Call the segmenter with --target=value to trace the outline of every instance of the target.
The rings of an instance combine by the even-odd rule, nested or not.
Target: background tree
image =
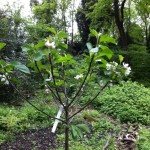
[[[5,6],[3,10],[2,8],[0,11],[0,21],[1,19],[0,26],[0,42],[2,42],[6,43],[7,46],[2,50],[2,54],[0,54],[8,57],[11,56],[16,56],[14,55],[18,54],[16,53],[21,51],[21,46],[25,41],[26,35],[24,26],[25,24],[25,18],[24,20],[21,16],[21,13],[22,7],[16,7],[14,3],[14,6],[10,7],[9,5]],[[16,9],[14,10],[12,10],[12,7]]]
[[[119,45],[122,47],[120,48],[127,49],[127,41],[124,25],[124,12],[125,4],[127,0],[120,1],[118,0],[114,0],[114,14],[116,25],[118,29],[119,33]]]
[[[57,0],[57,6],[55,18],[55,24],[52,26],[59,30],[61,30],[67,33],[68,31],[67,32],[69,25],[68,19],[69,15],[68,12],[68,8],[70,5],[71,1],[69,0]]]
[[[89,0],[82,0],[81,3],[81,5],[78,9],[76,15],[76,20],[77,22],[80,35],[81,36],[82,46],[85,45],[88,40],[88,36],[90,32],[90,26],[91,20],[86,18],[86,13],[90,11],[91,10],[87,7],[86,3],[87,5],[87,2],[90,2],[92,6],[97,0],[96,1],[94,0],[95,1]]]
[[[87,3],[87,8],[88,6],[91,10],[93,7],[93,10],[86,13],[86,18],[91,20],[90,27],[90,28],[95,29],[100,32],[103,32],[108,34],[111,33],[112,29],[112,28],[114,25],[114,13],[112,5],[112,2],[114,1],[110,0],[106,1],[102,0],[99,0],[91,6],[91,3]]]
[[[125,2],[127,1],[123,1],[109,0],[107,1],[101,0],[96,1],[98,0],[93,1],[89,0],[87,1],[82,1],[82,9],[79,10],[83,12],[81,13],[80,14],[78,9],[78,16],[82,14],[86,14],[85,16],[85,20],[89,22],[87,22],[83,21],[89,26],[85,28],[93,28],[101,32],[103,32],[107,34],[112,35],[115,37],[119,37],[119,42],[118,42],[121,47],[122,48],[126,49],[127,47],[127,42],[124,24],[124,14]],[[79,30],[81,34],[81,38],[82,36],[81,29],[82,25],[79,26],[79,23],[84,20],[83,18],[79,19],[79,16],[77,23],[78,21]],[[86,35],[86,33],[88,29],[86,29],[85,32]],[[117,30],[118,28],[118,32]],[[87,36],[83,36],[85,37]]]
[[[140,22],[142,27],[143,27],[145,35],[146,45],[148,50],[150,51],[150,1],[148,0],[135,0],[137,13],[140,18]]]
[[[31,10],[32,8],[33,17],[29,21],[26,27],[28,31],[29,35],[28,36],[28,41],[31,42],[31,41],[36,42],[39,40],[37,39],[43,39],[41,38],[46,37],[48,36],[50,32],[47,31],[46,28],[54,25],[55,23],[54,18],[56,11],[56,4],[57,4],[55,0],[43,0],[42,3],[40,3],[37,1],[31,0],[30,2]]]

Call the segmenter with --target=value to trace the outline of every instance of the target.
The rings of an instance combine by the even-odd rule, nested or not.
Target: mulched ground
[[[13,141],[7,142],[0,145],[0,150],[57,150],[58,144],[60,143],[56,142],[55,136],[56,137],[52,132],[51,134],[51,129],[50,127],[48,128],[40,129],[36,130],[36,129],[24,132],[18,133],[15,134],[16,139]]]

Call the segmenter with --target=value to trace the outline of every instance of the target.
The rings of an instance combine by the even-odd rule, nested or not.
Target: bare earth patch
[[[55,137],[56,137],[52,132],[51,134],[51,129],[49,126],[48,128],[40,129],[34,129],[29,131],[18,133],[15,134],[16,139],[13,141],[7,142],[0,145],[0,150],[34,150],[32,149],[39,150],[56,150],[59,144],[59,143],[56,142]]]

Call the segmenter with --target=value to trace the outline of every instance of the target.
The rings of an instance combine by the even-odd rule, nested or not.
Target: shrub
[[[136,44],[131,44],[128,46],[128,50],[131,51],[144,52],[148,51],[145,49],[147,49],[146,46],[144,46]]]
[[[128,81],[126,82],[121,83],[121,85],[116,85],[109,89],[106,89],[102,96],[94,102],[94,106],[98,109],[107,114],[115,118],[120,120],[122,122],[141,123],[147,125],[150,123],[150,117],[149,119],[150,113],[150,89],[146,88],[143,86],[135,82]]]

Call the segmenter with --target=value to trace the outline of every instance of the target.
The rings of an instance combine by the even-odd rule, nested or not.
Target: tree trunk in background
[[[75,1],[74,0],[72,1],[72,5],[71,18],[71,26],[72,30],[71,35],[71,47],[73,47],[74,37],[74,17],[75,5]]]
[[[125,32],[123,22],[124,24],[124,11],[123,13],[124,7],[126,0],[123,0],[122,4],[121,2],[121,8],[119,8],[119,0],[114,0],[114,14],[116,25],[118,29],[119,33],[119,43],[122,49],[128,50],[127,49],[127,41],[126,34]]]
[[[146,40],[146,44],[148,52],[150,53],[150,26],[148,27],[149,26],[144,27],[147,28],[145,30]]]
[[[147,47],[149,51],[150,54],[150,25],[149,24],[149,29],[147,30],[149,30],[148,34],[149,34],[148,36]]]

